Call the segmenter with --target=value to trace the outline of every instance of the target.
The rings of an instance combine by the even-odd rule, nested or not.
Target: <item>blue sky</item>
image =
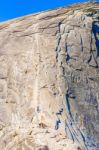
[[[0,22],[3,21],[18,17],[22,16],[36,12],[38,12],[50,9],[56,8],[62,6],[64,6],[79,2],[84,2],[87,0],[0,0]]]

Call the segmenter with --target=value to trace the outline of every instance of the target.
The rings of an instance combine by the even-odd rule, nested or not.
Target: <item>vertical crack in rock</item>
[[[96,46],[97,50],[97,57],[99,57],[99,20],[98,22],[94,21],[96,22],[93,22],[92,27],[92,31],[94,35],[95,39]]]
[[[81,46],[81,50],[83,53],[83,43],[81,35],[80,34]]]
[[[69,91],[67,89],[66,96],[66,111],[68,111],[69,117],[73,120],[71,109],[70,106],[71,108],[69,101]]]

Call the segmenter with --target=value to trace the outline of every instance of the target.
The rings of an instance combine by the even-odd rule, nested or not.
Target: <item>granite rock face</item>
[[[2,23],[0,23],[0,150],[53,150],[99,150],[99,3],[92,2],[94,3],[89,3],[75,4],[75,5],[41,13],[27,16]]]

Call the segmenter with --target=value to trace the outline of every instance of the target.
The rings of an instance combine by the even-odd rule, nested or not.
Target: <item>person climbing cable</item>
[[[56,120],[55,130],[58,130],[59,129],[59,125],[61,122],[59,118],[58,120]]]
[[[40,113],[40,109],[38,105],[37,108],[37,112]]]
[[[61,110],[58,110],[60,111],[55,114],[57,115],[62,115],[63,109],[62,107]]]

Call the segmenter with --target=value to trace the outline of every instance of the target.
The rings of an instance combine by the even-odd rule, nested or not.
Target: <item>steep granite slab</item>
[[[55,10],[49,11],[27,16],[2,23],[0,23],[0,150],[18,150],[27,149],[38,150],[42,149],[59,150],[57,149],[66,150],[80,150],[80,148],[84,150],[99,150],[99,3],[92,2],[94,3],[85,3],[73,5],[69,7],[60,8]]]

